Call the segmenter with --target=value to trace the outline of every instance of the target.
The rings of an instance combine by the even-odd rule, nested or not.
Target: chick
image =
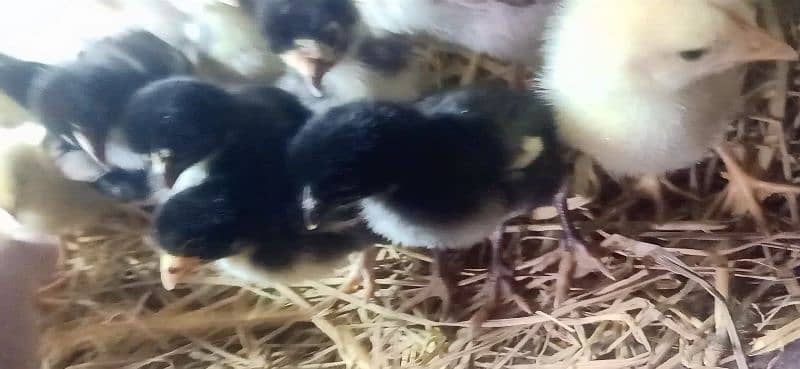
[[[288,66],[299,73],[313,95],[318,97],[322,96],[321,88],[323,76],[343,57],[360,32],[360,23],[357,11],[350,0],[264,0],[253,2],[253,6],[256,10],[258,24],[270,47]]]
[[[305,106],[317,114],[322,114],[332,107],[364,99],[371,99],[403,102],[416,100],[428,88],[421,63],[414,54],[411,44],[408,39],[400,36],[377,37],[367,36],[357,41],[357,45],[325,74],[320,87],[321,97],[310,92],[303,76],[290,69],[275,85],[299,97]]]
[[[152,156],[156,171],[163,176],[166,186],[171,187],[175,184],[182,172],[227,146],[255,124],[269,125],[274,132],[292,132],[309,117],[310,113],[299,102],[297,98],[277,88],[258,86],[243,87],[231,91],[212,83],[189,77],[175,77],[154,82],[136,92],[125,109],[122,126],[122,130],[132,150],[139,154]]]
[[[657,0],[653,1],[623,0],[611,6],[601,0],[566,0],[549,27],[541,85],[544,93],[558,110],[560,136],[571,146],[589,155],[614,176],[658,174],[687,167],[701,160],[708,150],[721,142],[726,126],[741,105],[740,94],[746,63],[765,60],[795,60],[798,56],[795,50],[772,37],[754,24],[752,12],[746,2],[738,0]],[[737,164],[731,160],[724,160],[729,168]]]
[[[250,282],[287,281],[314,278],[321,272],[329,271],[343,263],[349,254],[369,246],[370,242],[361,240],[359,233],[322,230],[307,231],[303,227],[292,181],[286,172],[286,143],[302,122],[289,121],[279,122],[277,116],[274,121],[251,121],[246,129],[233,134],[213,157],[184,172],[176,185],[181,190],[169,199],[156,214],[154,237],[157,245],[164,253],[161,266],[163,285],[170,290],[195,267],[203,263],[215,261],[223,271]],[[204,172],[205,176],[198,176],[196,171]],[[185,182],[186,176],[195,177]],[[295,127],[286,130],[282,127]]]
[[[14,129],[3,129],[0,135],[0,208],[5,209],[28,231],[54,235],[70,229],[96,223],[109,216],[120,212],[122,208],[113,201],[95,191],[88,184],[65,179],[40,145],[44,135],[44,128],[31,124],[26,124]]]
[[[170,291],[197,267],[213,261],[225,273],[250,283],[294,282],[319,278],[346,264],[350,254],[363,250],[375,242],[372,238],[359,236],[366,233],[321,230],[307,231],[286,223],[288,218],[294,217],[289,206],[295,203],[291,193],[275,186],[280,180],[274,180],[258,183],[246,178],[233,179],[215,175],[202,183],[180,192],[169,199],[156,217],[155,240],[162,251],[161,264],[162,284]]]
[[[423,34],[484,54],[515,63],[512,74],[509,78],[516,87],[525,87],[527,75],[525,67],[538,66],[540,59],[540,47],[547,18],[554,13],[558,2],[553,0],[354,0],[363,20],[371,28],[401,34]]]
[[[148,82],[174,74],[190,73],[193,67],[181,53],[150,33],[143,31],[133,31],[98,41],[82,52],[76,61],[60,66],[31,65],[26,68],[36,73],[30,73],[33,78],[26,81],[27,93],[20,93],[20,97],[28,95],[25,103],[50,132],[84,148],[101,162],[106,162],[108,139],[114,137],[112,132],[127,101],[134,92]],[[0,75],[11,71],[3,69]]]
[[[431,95],[412,106],[381,102],[358,102],[331,109],[327,114],[308,123],[293,140],[290,146],[290,167],[303,188],[303,206],[308,223],[313,226],[317,217],[342,204],[357,203],[362,207],[361,215],[372,230],[391,241],[404,246],[421,246],[433,249],[439,261],[444,250],[468,248],[490,238],[493,252],[486,289],[487,301],[478,318],[494,307],[503,294],[510,294],[523,309],[530,310],[523,298],[513,292],[513,270],[503,263],[500,255],[504,223],[513,217],[525,214],[535,207],[552,202],[562,182],[564,167],[557,142],[553,115],[547,105],[532,95],[503,88],[474,87]],[[434,274],[432,284],[415,301],[433,296],[442,297],[445,312],[449,306],[451,283]]]
[[[132,93],[148,81],[175,73],[189,73],[192,67],[182,54],[148,32],[133,31],[96,42],[80,53],[77,60],[61,66],[55,66],[21,60],[6,56],[0,57],[0,87],[18,102],[31,110],[45,125],[51,133],[47,143],[48,151],[67,178],[90,183],[105,194],[122,201],[145,200],[153,192],[148,187],[157,179],[150,176],[148,158],[132,153],[124,143],[118,128],[119,118],[123,107]]]

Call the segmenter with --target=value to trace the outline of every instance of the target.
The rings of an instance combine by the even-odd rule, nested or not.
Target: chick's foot
[[[729,182],[728,186],[724,193],[723,206],[737,213],[746,213],[752,216],[758,228],[766,233],[770,231],[760,200],[774,194],[800,194],[800,186],[770,182],[756,178],[746,172],[736,159],[730,149],[724,146],[719,146],[715,149],[725,165],[727,170],[726,178]]]
[[[427,285],[418,289],[408,291],[411,295],[400,308],[401,313],[407,311],[419,305],[426,300],[433,298],[437,298],[441,300],[441,311],[443,317],[447,317],[451,312],[452,300],[455,293],[456,285],[456,281],[447,268],[448,263],[447,259],[448,251],[435,249],[433,251],[434,259],[431,268],[431,275],[428,280]]]
[[[501,229],[493,235],[490,240],[491,254],[491,259],[486,281],[477,297],[480,308],[473,315],[471,320],[474,329],[480,327],[484,322],[488,320],[492,312],[500,305],[508,300],[513,301],[521,311],[531,315],[533,311],[523,296],[525,288],[519,285],[515,279],[515,275],[514,268],[508,265],[502,258],[502,251],[505,244],[503,241],[503,233]]]
[[[556,283],[555,299],[554,306],[558,306],[565,300],[571,285],[571,280],[574,275],[585,275],[592,271],[599,271],[611,280],[615,280],[614,276],[605,266],[599,256],[603,251],[599,246],[585,243],[580,234],[575,227],[568,215],[568,208],[566,200],[567,194],[566,189],[562,189],[555,197],[554,204],[560,219],[563,231],[563,237],[562,244],[564,248],[559,266],[559,277]]]

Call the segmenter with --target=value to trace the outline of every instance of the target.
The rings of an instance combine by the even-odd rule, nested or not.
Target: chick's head
[[[235,244],[241,222],[241,215],[227,191],[225,184],[219,181],[212,180],[198,186],[187,189],[173,196],[159,211],[156,218],[155,231],[158,246],[168,253],[173,255],[198,258],[206,261],[210,261],[226,257],[235,254],[237,250]]]
[[[123,120],[126,136],[132,148],[138,152],[150,154],[157,165],[159,172],[163,172],[166,184],[170,187],[184,170],[211,154],[222,145],[229,130],[238,123],[239,115],[238,104],[234,97],[215,85],[189,78],[174,78],[155,82],[138,91],[129,103]]]
[[[744,0],[619,0],[613,4],[600,0],[570,0],[565,4],[560,17],[555,18],[553,39],[549,48],[551,53],[560,54],[562,60],[568,58],[580,63],[586,63],[588,69],[607,74],[617,81],[660,88],[670,91],[678,90],[704,78],[750,62],[772,60],[795,60],[799,57],[796,51],[755,24],[753,9]]]
[[[357,10],[350,0],[271,0],[262,2],[259,14],[262,32],[266,37],[273,52],[277,53],[288,66],[307,78],[313,93],[320,94],[321,82],[323,77],[344,55],[354,41],[358,19]]]

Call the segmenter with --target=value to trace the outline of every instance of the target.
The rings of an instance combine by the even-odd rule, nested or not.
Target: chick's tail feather
[[[35,62],[18,59],[6,54],[0,53],[0,90],[11,98],[20,105],[26,108],[29,108],[28,94],[31,87],[39,76],[50,67],[47,65]]]

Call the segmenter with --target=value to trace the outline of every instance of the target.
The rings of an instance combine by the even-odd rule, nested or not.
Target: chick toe
[[[727,172],[724,176],[729,182],[728,186],[724,193],[723,205],[727,208],[739,212],[749,214],[754,220],[758,228],[765,233],[770,231],[760,200],[774,194],[800,194],[800,186],[770,182],[755,177],[748,173],[736,159],[730,149],[724,146],[718,146],[715,150],[726,167]]]
[[[451,313],[452,300],[457,283],[450,272],[447,267],[447,250],[433,250],[434,259],[431,265],[431,274],[426,285],[418,289],[415,289],[409,292],[413,293],[400,308],[401,313],[407,311],[427,300],[433,298],[438,298],[441,302],[441,312],[443,317],[447,317]]]
[[[480,308],[472,317],[471,321],[474,328],[480,327],[489,317],[492,311],[499,305],[508,300],[513,301],[521,311],[531,315],[533,311],[523,295],[524,288],[519,286],[515,278],[515,273],[514,268],[508,265],[502,258],[502,250],[505,244],[502,239],[500,231],[490,239],[491,253],[491,259],[486,281],[481,291],[478,296],[478,300]]]

